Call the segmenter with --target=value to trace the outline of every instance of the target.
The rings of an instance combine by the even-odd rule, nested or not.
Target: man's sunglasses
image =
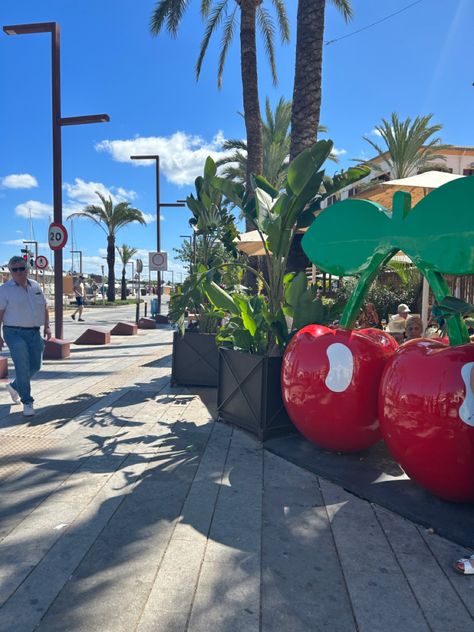
[[[15,267],[11,268],[12,273],[13,272],[17,272],[21,271],[22,272],[26,270],[26,268],[24,267]]]

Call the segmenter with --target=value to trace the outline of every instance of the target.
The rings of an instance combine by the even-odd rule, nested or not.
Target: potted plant
[[[213,186],[212,182],[216,174],[216,166],[210,157],[206,162],[203,177],[198,177],[195,182],[196,196],[191,195],[185,200],[193,216],[189,222],[193,229],[196,246],[194,254],[189,247],[190,275],[170,298],[169,319],[178,326],[173,339],[172,372],[171,381],[172,385],[216,387],[218,374],[218,352],[215,340],[215,335],[225,314],[211,304],[199,280],[202,273],[207,271],[209,267],[222,265],[226,261],[236,261],[238,256],[234,241],[237,234],[233,218],[224,203],[225,199],[222,192]],[[232,279],[225,279],[230,274],[221,273],[219,280],[232,283]]]
[[[283,405],[280,387],[280,371],[283,351],[294,330],[304,324],[329,320],[332,316],[316,296],[316,287],[308,287],[305,274],[286,274],[286,268],[291,244],[298,228],[309,225],[322,199],[339,188],[368,175],[367,168],[353,168],[324,184],[324,172],[320,169],[332,150],[332,141],[319,141],[299,155],[289,166],[283,190],[276,189],[260,176],[253,179],[253,196],[248,195],[242,185],[216,177],[213,182],[237,206],[241,208],[246,219],[251,220],[260,235],[265,251],[266,275],[245,264],[236,264],[256,276],[262,291],[254,296],[240,290],[228,293],[213,278],[218,268],[210,269],[205,275],[204,288],[209,301],[230,316],[216,336],[219,345],[218,414],[220,420],[235,424],[251,432],[262,440],[290,431],[293,427]]]

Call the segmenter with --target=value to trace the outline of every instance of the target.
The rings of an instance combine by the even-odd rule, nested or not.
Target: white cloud
[[[24,244],[24,240],[20,239],[16,239],[14,240],[10,240],[2,241],[1,243],[5,245],[10,245],[26,247]],[[37,244],[39,248],[49,248],[49,244],[41,242]],[[31,243],[29,247],[33,247]]]
[[[210,155],[215,161],[230,153],[221,151],[224,140],[223,132],[219,131],[210,142],[199,136],[179,131],[168,137],[138,137],[127,140],[105,140],[99,143],[95,147],[97,151],[103,151],[109,153],[116,162],[130,162],[136,166],[143,166],[155,164],[154,160],[130,160],[130,155],[160,155],[160,167],[166,178],[171,182],[177,185],[192,185],[196,177],[202,174],[206,158]]]
[[[337,156],[341,156],[347,153],[347,150],[343,149],[338,149],[334,147],[332,151],[332,153],[336,155]]]
[[[156,214],[154,214],[142,213],[145,220],[148,223],[156,222]],[[166,217],[160,214],[160,221],[166,221]]]
[[[370,133],[370,135],[381,137],[382,137],[382,135],[380,131],[376,128],[373,128]]]
[[[38,186],[37,179],[33,176],[29,174],[11,174],[0,179],[0,186],[7,188],[16,189],[25,189],[34,188]]]
[[[16,214],[21,217],[29,218],[31,212],[31,219],[48,219],[52,216],[53,212],[53,208],[51,205],[47,204],[34,200],[30,200],[16,206],[15,211]]]
[[[74,203],[70,206],[76,206],[80,205],[81,209],[88,204],[101,204],[97,195],[97,191],[107,198],[111,197],[114,204],[125,201],[132,201],[137,195],[135,191],[113,186],[107,188],[103,183],[97,182],[87,182],[79,178],[75,178],[74,184],[69,183],[65,183],[63,187],[70,201]]]

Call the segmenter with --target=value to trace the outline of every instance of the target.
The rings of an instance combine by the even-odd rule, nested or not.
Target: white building
[[[330,206],[336,202],[342,200],[352,197],[357,197],[367,199],[373,199],[371,195],[376,195],[382,191],[378,187],[382,182],[395,178],[394,174],[390,173],[389,167],[383,155],[367,162],[380,166],[381,171],[372,170],[369,176],[353,184],[342,189],[334,195],[326,199],[321,205],[322,209]],[[449,148],[435,152],[446,157],[446,161],[441,161],[437,164],[431,167],[434,170],[438,170],[461,175],[470,176],[474,176],[474,147],[453,146]],[[388,206],[378,199],[373,201],[376,201],[390,209],[391,205]],[[413,171],[409,176],[417,174]],[[387,190],[387,195],[393,196]],[[418,200],[414,199],[415,204]]]

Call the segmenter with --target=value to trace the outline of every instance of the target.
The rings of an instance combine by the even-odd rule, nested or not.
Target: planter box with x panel
[[[282,357],[270,357],[244,353],[228,349],[220,348],[219,353],[218,414],[220,421],[236,425],[252,433],[262,440],[295,431],[294,427],[285,410],[281,395],[280,376],[282,361]]]
[[[178,332],[174,332],[173,343],[172,368],[171,385],[194,386],[203,386],[216,387],[218,379],[218,349],[215,342],[215,335],[186,331],[182,337]]]

